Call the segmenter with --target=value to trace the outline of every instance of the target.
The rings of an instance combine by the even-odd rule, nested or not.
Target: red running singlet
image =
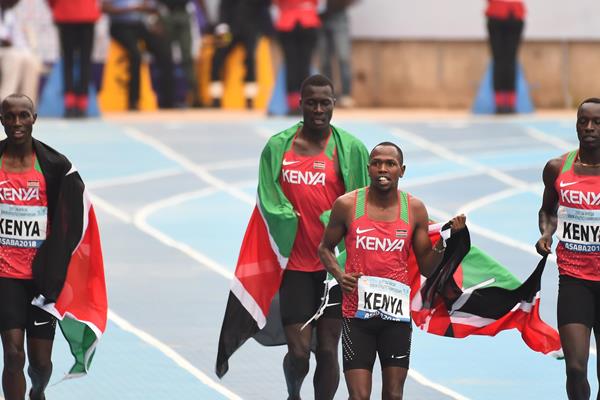
[[[293,149],[295,137],[289,150],[284,153],[279,180],[284,194],[299,214],[298,229],[292,250],[286,269],[307,272],[319,271],[324,269],[317,254],[317,249],[324,232],[325,227],[320,220],[321,214],[325,211],[331,209],[333,202],[341,195],[345,193],[344,181],[337,175],[335,167],[336,156],[335,144],[330,135],[325,150],[316,156],[304,156],[296,154]]]
[[[46,238],[48,229],[47,202],[46,182],[36,157],[34,155],[34,165],[28,171],[19,173],[7,172],[2,164],[0,171],[0,277],[20,279],[32,279],[32,262],[38,249]]]
[[[559,198],[557,216],[557,235],[559,242],[556,250],[559,273],[586,280],[600,281],[600,176],[578,175],[574,172],[574,162],[577,157],[578,151],[572,151],[565,156],[562,168],[555,182],[555,189]]]
[[[385,278],[409,285],[408,262],[409,256],[412,246],[412,230],[409,223],[409,202],[410,197],[408,193],[399,191],[398,217],[393,221],[377,221],[369,219],[366,209],[366,199],[369,188],[362,188],[355,191],[356,195],[354,218],[345,237],[345,243],[347,255],[345,270],[348,274],[358,272],[366,276]],[[342,308],[343,317],[352,318],[356,315],[358,302],[357,290],[349,294],[344,293]]]

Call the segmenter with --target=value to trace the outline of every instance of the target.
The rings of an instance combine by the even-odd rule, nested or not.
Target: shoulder
[[[414,218],[418,220],[418,219],[427,218],[428,215],[426,207],[422,200],[418,198],[407,193],[409,201],[409,209]]]
[[[50,168],[58,170],[65,170],[65,174],[70,169],[72,165],[66,156],[56,150],[48,145],[36,139],[33,140],[34,151],[35,151],[40,163],[43,164],[42,169],[50,167]]]
[[[363,143],[353,134],[349,132],[344,129],[337,126],[331,125],[332,131],[343,143],[354,146],[365,147]]]
[[[569,153],[566,153],[558,157],[548,160],[544,168],[543,172],[543,176],[544,180],[553,179],[557,178],[564,163],[566,158]]]

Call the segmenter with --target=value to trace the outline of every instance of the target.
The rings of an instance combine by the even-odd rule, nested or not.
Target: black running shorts
[[[283,275],[282,282],[279,291],[280,310],[283,325],[286,326],[294,324],[303,324],[309,320],[316,312],[321,304],[325,288],[324,282],[327,276],[326,271],[308,272],[286,270]],[[321,318],[336,318],[341,319],[341,290],[338,284],[331,289],[329,303],[338,303],[334,306],[327,307]]]
[[[31,303],[36,293],[33,280],[29,280],[5,278],[0,278],[0,332],[12,329],[21,329],[26,330],[28,337],[51,340],[54,338],[56,323],[56,318],[50,314]]]
[[[559,275],[559,284],[557,314],[558,327],[571,323],[583,324],[589,328],[600,327],[600,281],[593,281],[581,279],[565,275]]]
[[[381,368],[392,367],[400,367],[408,369],[410,356],[412,326],[410,322],[389,321],[376,317],[368,319],[350,318],[343,318],[342,342],[343,356],[343,370],[362,369],[372,371],[377,353],[380,360]]]

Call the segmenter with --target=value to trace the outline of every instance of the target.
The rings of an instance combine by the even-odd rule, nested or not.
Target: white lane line
[[[424,376],[420,373],[411,368],[408,371],[408,376],[412,378],[416,381],[422,385],[433,389],[447,396],[457,400],[469,400],[469,398],[462,395],[446,387],[431,381]]]
[[[180,175],[185,172],[180,169],[165,169],[163,170],[153,171],[146,173],[139,174],[109,179],[92,181],[85,186],[91,189],[95,189],[116,186],[141,183],[153,180]]]
[[[91,193],[92,200],[92,204],[112,216],[116,218],[122,222],[126,224],[131,224],[133,220],[131,216],[127,213],[121,210],[105,200],[96,195]]]
[[[471,202],[467,203],[458,209],[457,214],[463,214],[467,215],[468,213],[477,209],[513,196],[523,192],[523,190],[519,188],[510,188],[498,192],[492,193],[488,195],[478,198]]]
[[[137,328],[110,309],[108,315],[109,319],[115,323],[119,328],[136,336],[144,342],[157,349],[183,369],[207,386],[219,393],[228,399],[237,400],[241,400],[241,397],[231,391],[213,380],[193,365],[170,347],[146,332]]]
[[[492,177],[510,186],[519,188],[525,190],[530,190],[530,185],[526,182],[513,177],[497,169],[489,167],[479,163],[450,150],[443,146],[423,138],[411,132],[397,128],[393,128],[392,134],[401,139],[409,141],[421,148],[439,156],[439,157],[464,166]]]
[[[219,192],[214,187],[193,192],[181,194],[152,203],[139,210],[134,216],[133,221],[134,225],[143,232],[151,236],[165,245],[180,251],[199,263],[225,278],[230,280],[233,278],[233,274],[229,269],[196,250],[189,245],[176,240],[150,225],[147,221],[148,216],[162,208],[167,207],[175,206],[189,200],[206,196]]]
[[[566,151],[573,150],[579,146],[575,143],[571,143],[567,141],[555,137],[546,133],[539,129],[531,127],[527,127],[526,130],[527,135],[539,141],[550,144],[554,146],[559,149]]]
[[[178,153],[174,150],[155,139],[134,128],[127,127],[123,129],[127,135],[132,138],[153,148],[167,158],[175,162],[184,168],[189,171],[208,184],[227,193],[236,198],[248,204],[255,204],[255,197],[247,194],[243,191],[222,180],[221,180],[209,173],[206,169],[195,163]]]
[[[224,170],[244,168],[255,167],[259,166],[259,161],[257,158],[247,159],[232,160],[210,163],[198,165],[208,171]]]

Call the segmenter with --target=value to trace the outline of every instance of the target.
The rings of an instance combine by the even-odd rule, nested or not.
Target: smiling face
[[[9,145],[21,146],[32,142],[32,132],[33,126],[37,118],[37,114],[35,114],[31,100],[27,97],[23,96],[9,96],[2,102],[2,114],[0,119],[7,137]]]
[[[374,148],[371,153],[369,162],[368,171],[371,181],[371,187],[381,191],[397,190],[399,179],[403,176],[405,169],[402,156],[394,146],[388,145],[379,145]]]
[[[303,120],[305,128],[311,131],[321,132],[329,129],[335,103],[333,89],[329,86],[318,86],[308,85],[303,91],[300,105],[303,115]]]
[[[578,109],[576,126],[578,138],[581,146],[586,148],[595,149],[600,148],[600,103],[583,103]]]

